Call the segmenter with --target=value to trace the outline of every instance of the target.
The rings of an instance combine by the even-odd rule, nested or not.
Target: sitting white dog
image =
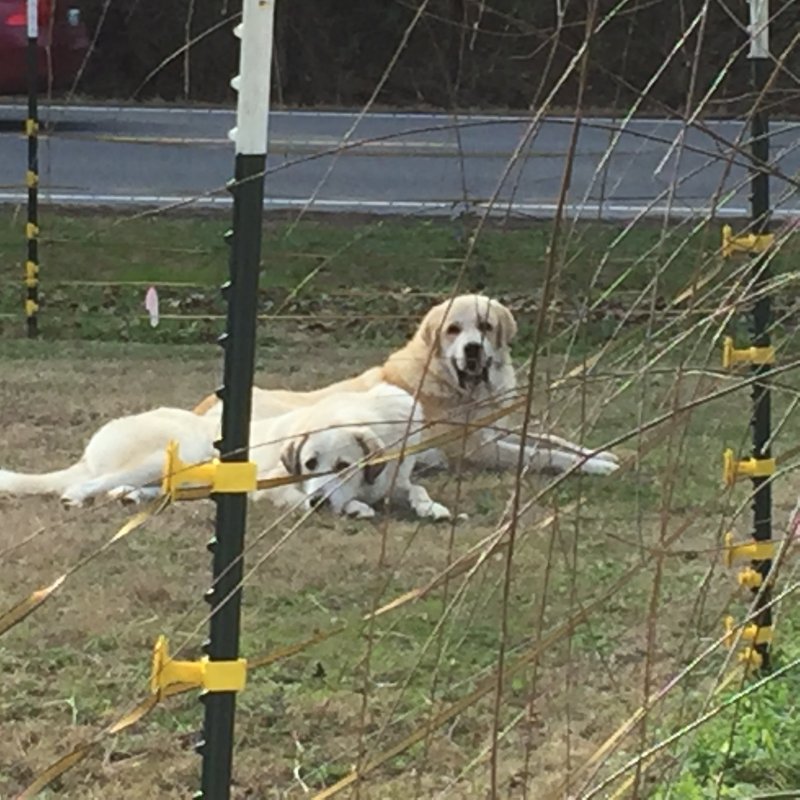
[[[254,497],[267,497],[278,506],[301,505],[307,508],[327,503],[335,512],[364,518],[375,515],[371,505],[384,498],[405,499],[419,516],[439,520],[451,517],[447,508],[432,501],[423,487],[410,483],[416,454],[377,463],[364,463],[388,449],[397,450],[420,443],[424,422],[410,395],[395,387],[381,384],[368,392],[334,394],[314,404],[271,419],[253,421],[250,431],[250,458],[257,466],[258,477],[266,478],[289,474],[309,476],[298,484],[261,490]],[[200,417],[186,410],[164,407],[110,421],[93,435],[79,460],[67,469],[41,474],[25,474],[0,469],[0,491],[16,494],[58,494],[66,507],[81,507],[104,493],[131,503],[158,496],[167,444],[176,440],[182,462],[203,463],[217,456],[213,443],[219,432],[219,413]]]

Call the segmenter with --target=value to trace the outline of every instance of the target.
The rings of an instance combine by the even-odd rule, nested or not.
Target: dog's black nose
[[[309,503],[312,509],[317,509],[323,506],[328,502],[328,498],[321,492],[317,492],[312,495],[309,499]]]
[[[482,346],[477,343],[469,343],[464,346],[464,356],[468,365],[475,366],[479,364],[482,354]]]

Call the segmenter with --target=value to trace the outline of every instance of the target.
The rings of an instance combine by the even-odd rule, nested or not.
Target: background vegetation
[[[555,86],[584,38],[588,2],[513,0],[432,0],[420,3],[409,0],[277,0],[274,100],[283,105],[360,105],[370,98],[419,8],[425,9],[375,101],[382,106],[535,109]],[[681,111],[695,71],[694,103],[716,82],[729,60],[735,59],[714,93],[714,113],[741,112],[752,106],[746,50],[747,4],[677,0],[602,0],[590,50],[586,102],[600,109],[626,110],[658,73],[643,109],[650,112]],[[226,0],[123,0],[109,4],[103,0],[82,0],[83,14],[96,38],[96,52],[89,60],[76,91],[93,97],[177,99],[218,102],[232,99],[229,77],[235,73],[236,41],[231,33],[240,5]],[[779,57],[800,25],[800,4],[773,2],[772,52]],[[786,113],[797,107],[797,82],[785,73],[770,88],[768,104]],[[555,96],[555,105],[568,106],[575,101],[577,81],[568,80]],[[155,70],[191,40],[214,29],[188,51]],[[798,73],[796,48],[786,64],[790,72]],[[694,24],[704,5],[708,5],[706,17]]]

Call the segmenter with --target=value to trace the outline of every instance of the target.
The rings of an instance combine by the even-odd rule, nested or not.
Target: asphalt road
[[[370,114],[359,120],[354,112],[273,112],[272,116],[265,207],[274,208],[429,215],[457,213],[466,206],[483,210],[494,196],[493,213],[538,217],[553,216],[559,196],[573,123],[572,119],[549,117],[526,139],[531,120],[510,116],[454,116],[431,114]],[[40,172],[43,201],[69,205],[166,206],[171,204],[228,205],[231,199],[224,187],[233,170],[233,147],[226,134],[235,122],[233,110],[55,105],[42,109],[45,132],[41,138]],[[705,122],[707,132],[672,121],[637,119],[626,123],[608,118],[585,119],[577,144],[566,211],[571,217],[631,219],[640,215],[663,216],[666,210],[678,217],[706,214],[715,205],[719,216],[748,216],[747,159],[739,150],[748,146],[743,124],[729,121]],[[772,122],[772,148],[775,177],[771,180],[772,201],[780,218],[800,214],[798,191],[791,181],[800,181],[800,122]],[[25,198],[26,143],[20,129],[24,106],[0,104],[0,203],[17,203]]]

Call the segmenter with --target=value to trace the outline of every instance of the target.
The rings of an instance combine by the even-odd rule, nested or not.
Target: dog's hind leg
[[[137,487],[129,484],[116,487],[107,492],[107,496],[113,500],[118,500],[124,505],[134,505],[149,501],[157,498],[161,493],[160,487],[154,486]]]
[[[97,496],[122,487],[140,489],[160,482],[163,468],[163,457],[162,453],[157,453],[135,466],[128,469],[102,475],[90,480],[73,484],[66,489],[61,496],[61,502],[66,507],[80,507],[94,500]]]

